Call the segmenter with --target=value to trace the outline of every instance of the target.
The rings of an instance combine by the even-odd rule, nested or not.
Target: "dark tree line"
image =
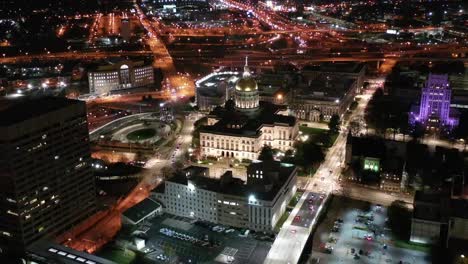
[[[408,123],[408,115],[409,105],[400,103],[391,96],[385,96],[382,89],[378,89],[369,102],[365,112],[365,119],[367,123],[376,130],[376,133],[384,135],[387,130],[391,129],[393,133],[393,138],[398,133],[408,134],[412,130]]]

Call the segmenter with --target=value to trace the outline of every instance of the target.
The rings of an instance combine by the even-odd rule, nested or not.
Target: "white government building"
[[[207,125],[200,128],[200,141],[201,155],[205,157],[209,156],[216,157],[226,157],[240,159],[257,159],[263,146],[267,145],[282,151],[286,151],[293,148],[293,145],[298,136],[299,129],[296,117],[281,114],[287,112],[284,106],[280,106],[267,102],[259,102],[259,93],[257,84],[250,72],[246,62],[242,76],[237,82],[235,86],[234,99],[234,107],[230,107],[228,102],[224,108],[215,108],[208,116]]]
[[[119,63],[99,66],[92,70],[88,71],[89,92],[96,95],[107,94],[113,91],[141,87],[154,84],[154,72],[151,65],[145,65],[143,61],[124,61]]]
[[[152,193],[152,198],[159,200],[163,205],[166,213],[219,224],[258,231],[272,232],[276,224],[286,209],[288,203],[296,191],[296,182],[297,168],[291,164],[282,163],[275,161],[255,161],[247,167],[247,182],[233,177],[231,171],[227,171],[218,179],[209,177],[208,168],[194,166],[188,167],[161,185]]]

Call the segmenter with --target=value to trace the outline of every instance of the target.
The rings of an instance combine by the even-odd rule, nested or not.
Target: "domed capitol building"
[[[292,149],[299,130],[296,118],[282,114],[287,112],[285,107],[280,106],[267,102],[260,102],[259,96],[258,86],[248,67],[246,58],[246,63],[244,67],[244,72],[235,85],[234,102],[230,101],[226,102],[225,107],[217,107],[206,117],[208,118],[207,125],[200,128],[200,140],[201,156],[223,157],[241,159],[257,159],[263,146],[269,146],[274,149],[285,151]]]
[[[252,112],[252,113],[257,111],[259,107],[259,94],[258,87],[257,83],[253,77],[250,73],[247,62],[247,57],[246,59],[246,63],[244,67],[244,71],[242,76],[237,82],[235,86],[235,105],[237,110],[245,112]]]

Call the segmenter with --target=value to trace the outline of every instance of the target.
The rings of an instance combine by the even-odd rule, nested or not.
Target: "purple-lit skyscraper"
[[[419,108],[419,112],[417,108],[416,108],[411,111],[410,123],[420,122],[428,128],[437,128],[444,126],[454,127],[458,125],[458,118],[454,117],[450,108],[451,96],[451,90],[448,79],[448,75],[440,75],[430,74],[421,92],[421,98]]]

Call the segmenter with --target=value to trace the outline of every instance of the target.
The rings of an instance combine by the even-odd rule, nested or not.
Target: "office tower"
[[[85,102],[53,97],[44,97],[37,99],[6,99],[0,102],[0,249],[2,253],[15,255],[21,254],[28,245],[42,238],[52,238],[72,227],[95,212],[96,205],[95,192],[95,181],[89,165],[90,159],[89,139],[86,116]]]
[[[123,39],[127,42],[129,42],[131,35],[131,27],[130,22],[128,18],[125,18],[121,20],[121,35]]]
[[[426,126],[426,128],[437,128],[443,126],[456,127],[459,121],[455,110],[450,108],[451,100],[451,90],[448,78],[448,75],[442,75],[430,74],[422,90],[419,109],[412,109],[410,117],[410,123],[420,122]]]

